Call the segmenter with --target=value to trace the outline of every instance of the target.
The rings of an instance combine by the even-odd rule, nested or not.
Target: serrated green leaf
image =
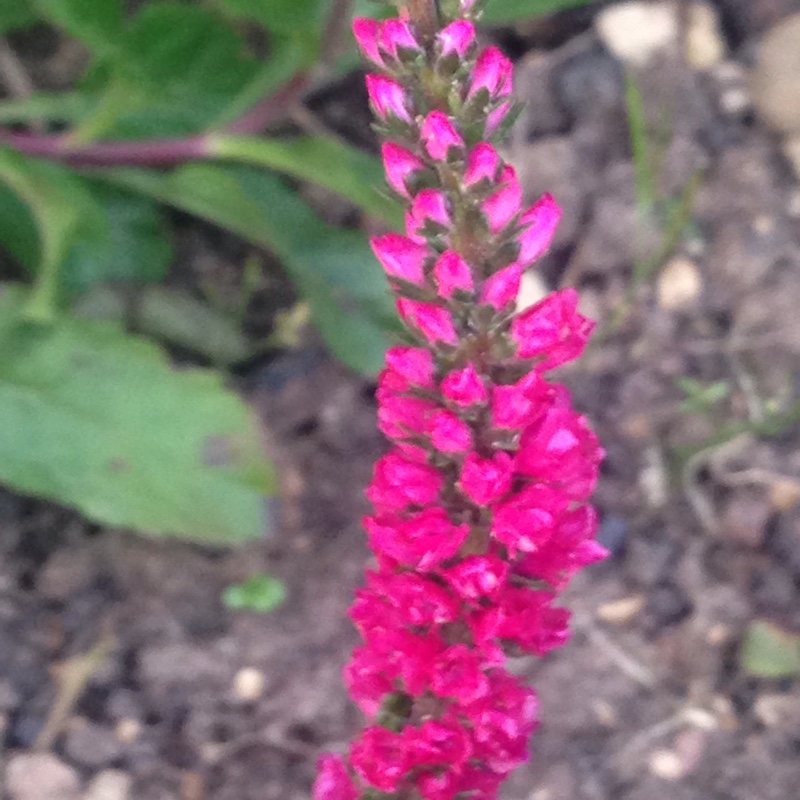
[[[754,620],[747,630],[741,647],[740,662],[745,672],[752,675],[768,678],[784,678],[800,676],[800,635],[790,633],[765,620]]]
[[[80,40],[91,50],[97,54],[104,55],[114,51],[122,30],[123,14],[123,0],[28,0],[42,18],[63,30],[70,35]],[[23,4],[26,0],[16,0]]]
[[[38,20],[37,14],[30,4],[22,0],[0,0],[0,35],[4,35],[15,30],[20,30],[35,24]]]
[[[0,300],[0,479],[14,489],[71,505],[102,524],[129,527],[154,535],[166,535],[219,543],[232,543],[260,536],[269,527],[264,497],[275,490],[274,473],[263,452],[253,413],[236,395],[224,388],[219,374],[196,369],[174,369],[156,345],[129,335],[115,324],[61,317],[48,328],[26,322],[21,315],[26,293],[19,287],[6,287]]]
[[[227,587],[223,595],[223,600],[228,607],[235,610],[250,610],[262,613],[266,613],[273,610],[284,602],[286,595],[286,589],[284,583],[273,576],[263,573],[251,575],[245,582]]]
[[[106,173],[109,178],[215,223],[275,253],[309,304],[314,321],[332,352],[353,368],[368,374],[375,374],[381,367],[391,328],[396,320],[386,281],[364,237],[356,231],[340,229],[325,223],[292,191],[274,176],[245,167],[201,165],[188,165],[165,177],[139,170],[114,170]]]
[[[319,136],[303,136],[282,140],[269,138],[215,135],[209,137],[208,146],[209,155],[221,159],[268,167],[298,178],[314,182],[341,195],[363,210],[398,230],[404,225],[400,205],[379,192],[375,187],[384,185],[385,181],[380,161],[374,157],[332,139]]]
[[[536,17],[572,8],[588,5],[593,0],[488,0],[481,21],[491,25],[499,25],[531,20]]]

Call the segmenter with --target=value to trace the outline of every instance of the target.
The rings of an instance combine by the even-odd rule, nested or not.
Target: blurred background
[[[366,237],[402,224],[401,208],[383,192],[378,147],[348,23],[354,14],[389,14],[380,4],[345,0],[91,0],[0,0],[0,624],[0,794],[7,800],[297,800],[308,797],[318,753],[344,746],[362,720],[341,686],[341,668],[356,638],[345,613],[369,557],[360,525],[372,463],[386,448],[375,428],[374,379],[398,322]],[[800,0],[488,0],[481,37],[502,47],[515,61],[515,93],[526,107],[503,152],[520,174],[529,200],[552,191],[565,212],[553,249],[526,278],[520,303],[531,304],[556,287],[577,286],[598,334],[580,363],[559,372],[608,450],[596,499],[610,559],[576,578],[563,600],[574,612],[572,643],[544,659],[514,664],[540,692],[543,714],[532,761],[508,782],[505,800],[793,800],[800,777]]]

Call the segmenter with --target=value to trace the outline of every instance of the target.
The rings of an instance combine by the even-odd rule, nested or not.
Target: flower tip
[[[383,60],[379,52],[378,41],[380,30],[380,24],[374,19],[367,17],[358,17],[353,20],[352,26],[352,30],[358,46],[365,58],[379,66],[383,66]]]

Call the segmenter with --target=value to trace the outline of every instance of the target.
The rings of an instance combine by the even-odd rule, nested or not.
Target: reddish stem
[[[100,141],[82,145],[72,144],[69,134],[45,135],[12,132],[0,128],[0,145],[7,145],[26,155],[41,157],[75,166],[141,166],[164,167],[177,165],[189,161],[202,159],[208,156],[207,135],[199,134],[183,137],[137,140]],[[237,119],[224,128],[225,132],[238,135],[256,134],[281,115],[290,104],[301,94],[307,83],[307,74],[298,73],[276,93],[263,99]]]

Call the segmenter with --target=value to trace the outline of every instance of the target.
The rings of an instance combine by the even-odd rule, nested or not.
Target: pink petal
[[[430,157],[436,161],[446,161],[452,148],[461,151],[464,147],[464,140],[451,119],[443,112],[436,110],[428,114],[421,127],[420,136],[422,142]]]
[[[501,188],[481,203],[481,208],[486,217],[490,230],[496,234],[512,222],[520,210],[522,197],[522,188],[515,171],[510,165],[506,165],[502,170],[500,178]]]
[[[513,66],[510,60],[496,47],[488,47],[480,54],[473,69],[470,87],[467,95],[468,99],[475,95],[480,89],[486,89],[489,93],[491,99],[507,96],[512,92],[512,86]]]
[[[425,303],[404,298],[398,298],[397,303],[398,310],[402,319],[409,325],[418,329],[431,344],[444,343],[454,345],[458,343],[458,336],[449,311],[433,303]]]
[[[497,272],[485,280],[481,288],[480,299],[481,303],[492,305],[498,311],[502,311],[508,306],[515,302],[519,293],[522,270],[518,263],[513,263]]]
[[[385,66],[378,48],[378,37],[380,29],[380,23],[372,18],[356,18],[353,22],[352,29],[359,48],[365,57],[376,65],[381,67]]]
[[[559,206],[550,194],[544,194],[535,204],[525,211],[520,219],[520,225],[525,226],[525,230],[519,235],[520,252],[518,256],[518,262],[524,267],[537,259],[549,249],[562,213]]]
[[[441,30],[437,36],[440,47],[441,58],[455,54],[459,60],[463,60],[475,39],[475,26],[468,20],[460,19],[451,23]]]
[[[456,291],[472,292],[475,288],[471,269],[465,260],[456,252],[447,250],[441,255],[434,266],[433,274],[440,296],[447,299],[451,298]]]
[[[494,184],[502,162],[499,155],[493,146],[485,142],[480,142],[469,153],[463,180],[465,186],[469,187],[483,180],[487,180]]]
[[[402,279],[418,286],[422,286],[426,283],[423,269],[428,253],[427,248],[397,233],[389,233],[382,236],[371,239],[370,243],[374,253],[389,276]]]
[[[387,182],[397,193],[406,198],[410,198],[408,187],[408,181],[417,173],[425,169],[425,164],[411,152],[392,142],[385,142],[382,147],[382,156]]]
[[[395,118],[410,124],[412,119],[409,109],[409,99],[403,87],[394,80],[381,75],[367,74],[366,79],[367,91],[374,110],[377,116],[385,121]]]

